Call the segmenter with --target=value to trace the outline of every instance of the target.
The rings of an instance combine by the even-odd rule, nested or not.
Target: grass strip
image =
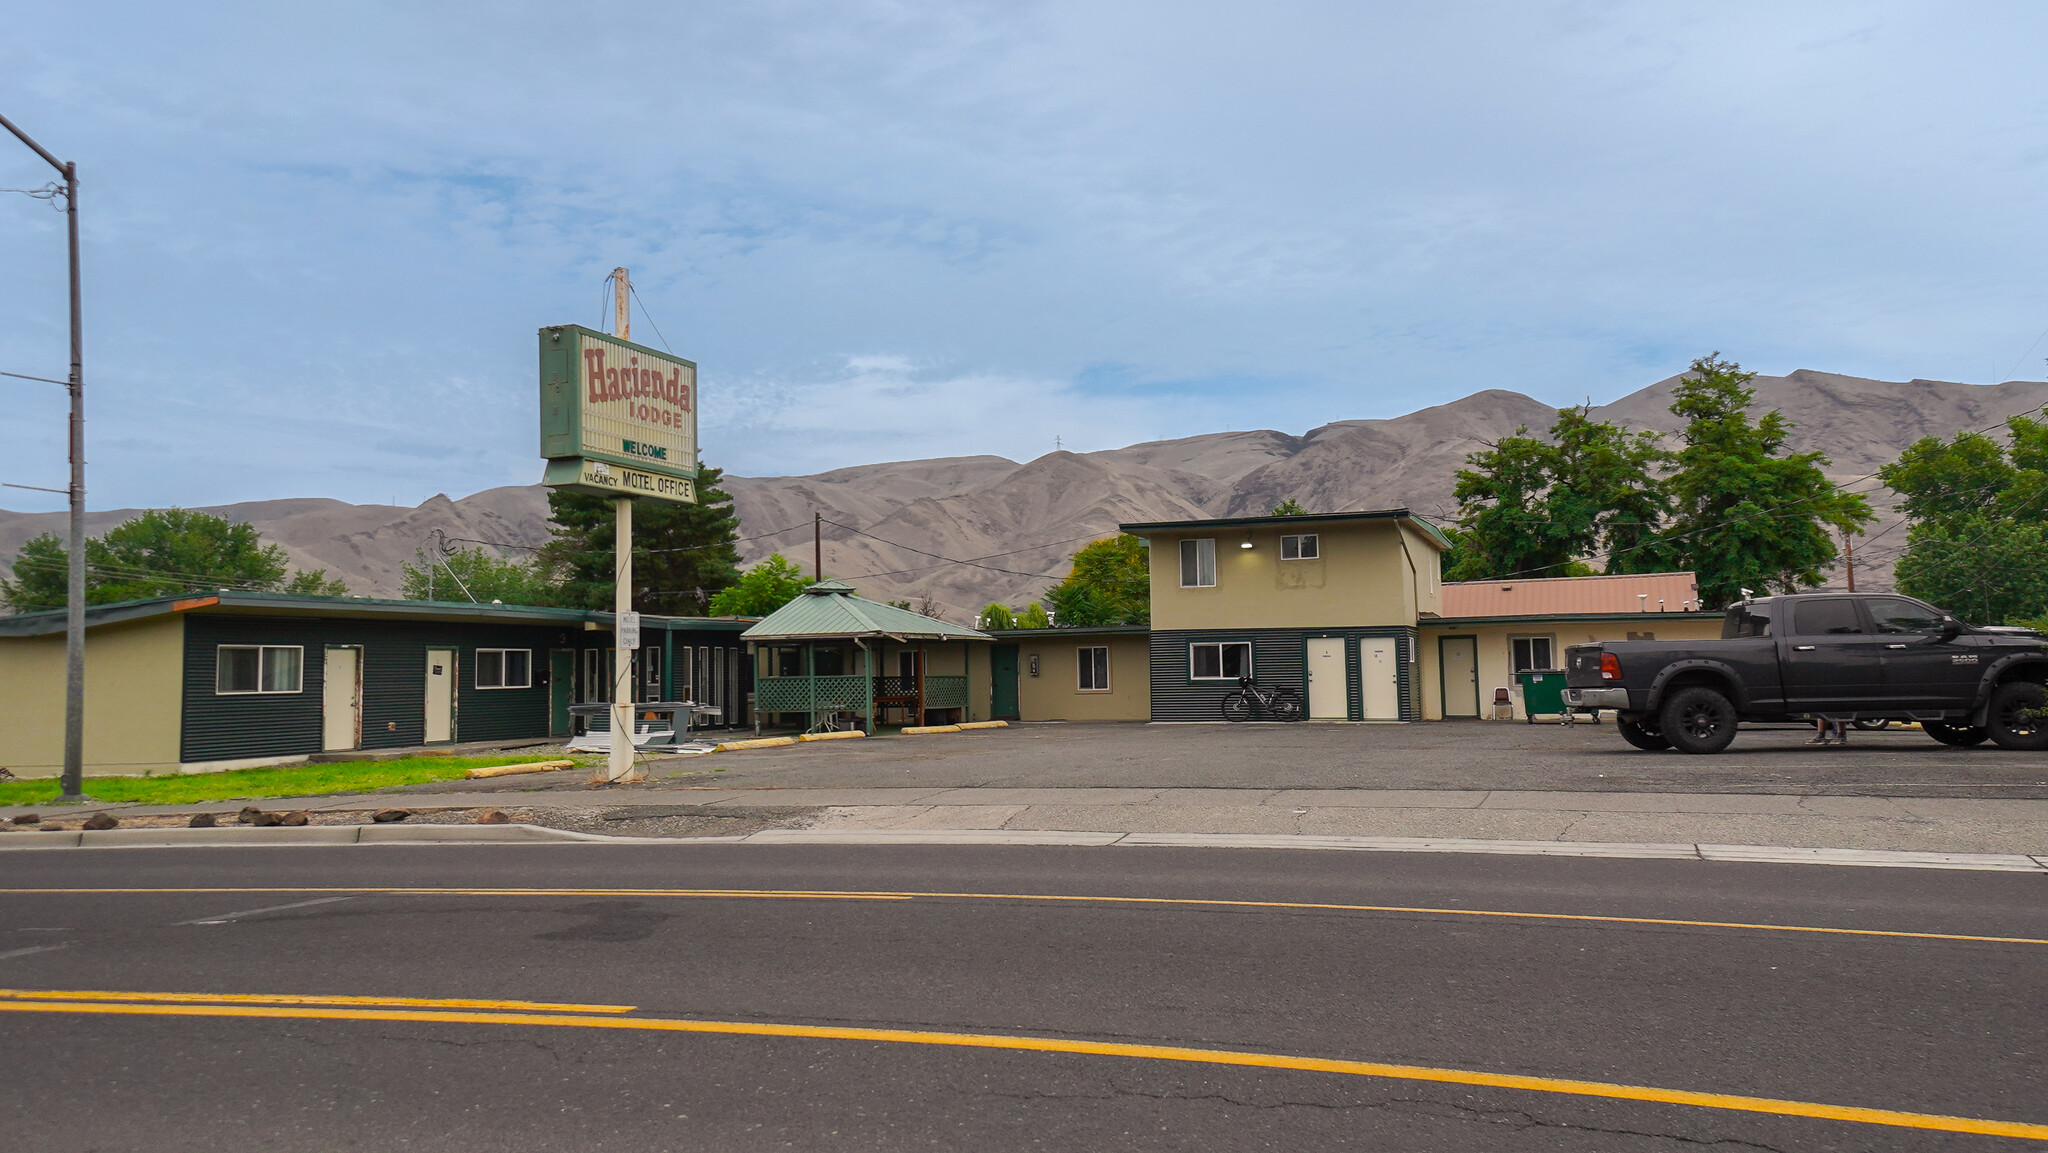
[[[372,790],[437,781],[461,779],[470,768],[522,763],[531,756],[474,757],[430,756],[387,760],[295,765],[208,773],[137,777],[86,777],[83,791],[96,800],[115,803],[176,804],[221,800],[313,795]],[[0,805],[46,805],[59,795],[59,782],[53,779],[0,782]]]

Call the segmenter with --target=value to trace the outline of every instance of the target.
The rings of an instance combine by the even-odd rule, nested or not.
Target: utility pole
[[[625,496],[614,497],[615,523],[614,665],[609,754],[603,781],[618,782],[632,779],[634,769],[634,724],[632,660],[638,641],[638,616],[632,612],[632,498]],[[630,283],[628,270],[621,266],[613,271],[615,302],[614,334],[621,340],[630,340]]]
[[[822,514],[814,511],[814,583],[823,581],[822,572]]]
[[[1844,529],[1842,534],[1847,566],[1847,591],[1852,593],[1856,591],[1853,546],[1848,532]]]
[[[76,163],[60,161],[2,115],[0,123],[63,175],[68,237],[70,331],[70,369],[67,385],[70,401],[68,443],[70,474],[68,489],[69,507],[66,648],[66,690],[64,756],[59,801],[85,800],[82,790],[85,626],[84,467],[84,423],[82,357],[82,306]]]

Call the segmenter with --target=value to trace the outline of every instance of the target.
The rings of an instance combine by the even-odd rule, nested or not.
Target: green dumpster
[[[1527,722],[1533,724],[1537,715],[1558,715],[1568,721],[1570,714],[1562,699],[1566,684],[1566,674],[1560,670],[1523,670],[1515,674],[1522,689],[1523,705]]]

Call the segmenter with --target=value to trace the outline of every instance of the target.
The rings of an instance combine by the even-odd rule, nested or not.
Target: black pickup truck
[[[1596,642],[1567,648],[1565,702],[1574,708],[1615,708],[1622,736],[1637,749],[1713,753],[1728,747],[1740,722],[1913,720],[1943,745],[1974,746],[1989,739],[2006,750],[2048,751],[2048,638],[2023,629],[1971,627],[1938,609],[1904,596],[1836,593],[1749,598],[1727,609],[1720,640]]]

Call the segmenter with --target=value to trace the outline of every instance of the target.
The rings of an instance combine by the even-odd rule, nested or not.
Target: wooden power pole
[[[632,597],[632,498],[625,496],[614,497],[615,525],[614,665],[609,754],[603,779],[614,782],[633,779],[635,752],[633,654],[639,643],[638,615],[633,612]],[[621,266],[613,271],[615,303],[614,335],[623,340],[630,340],[630,283],[628,270]]]

